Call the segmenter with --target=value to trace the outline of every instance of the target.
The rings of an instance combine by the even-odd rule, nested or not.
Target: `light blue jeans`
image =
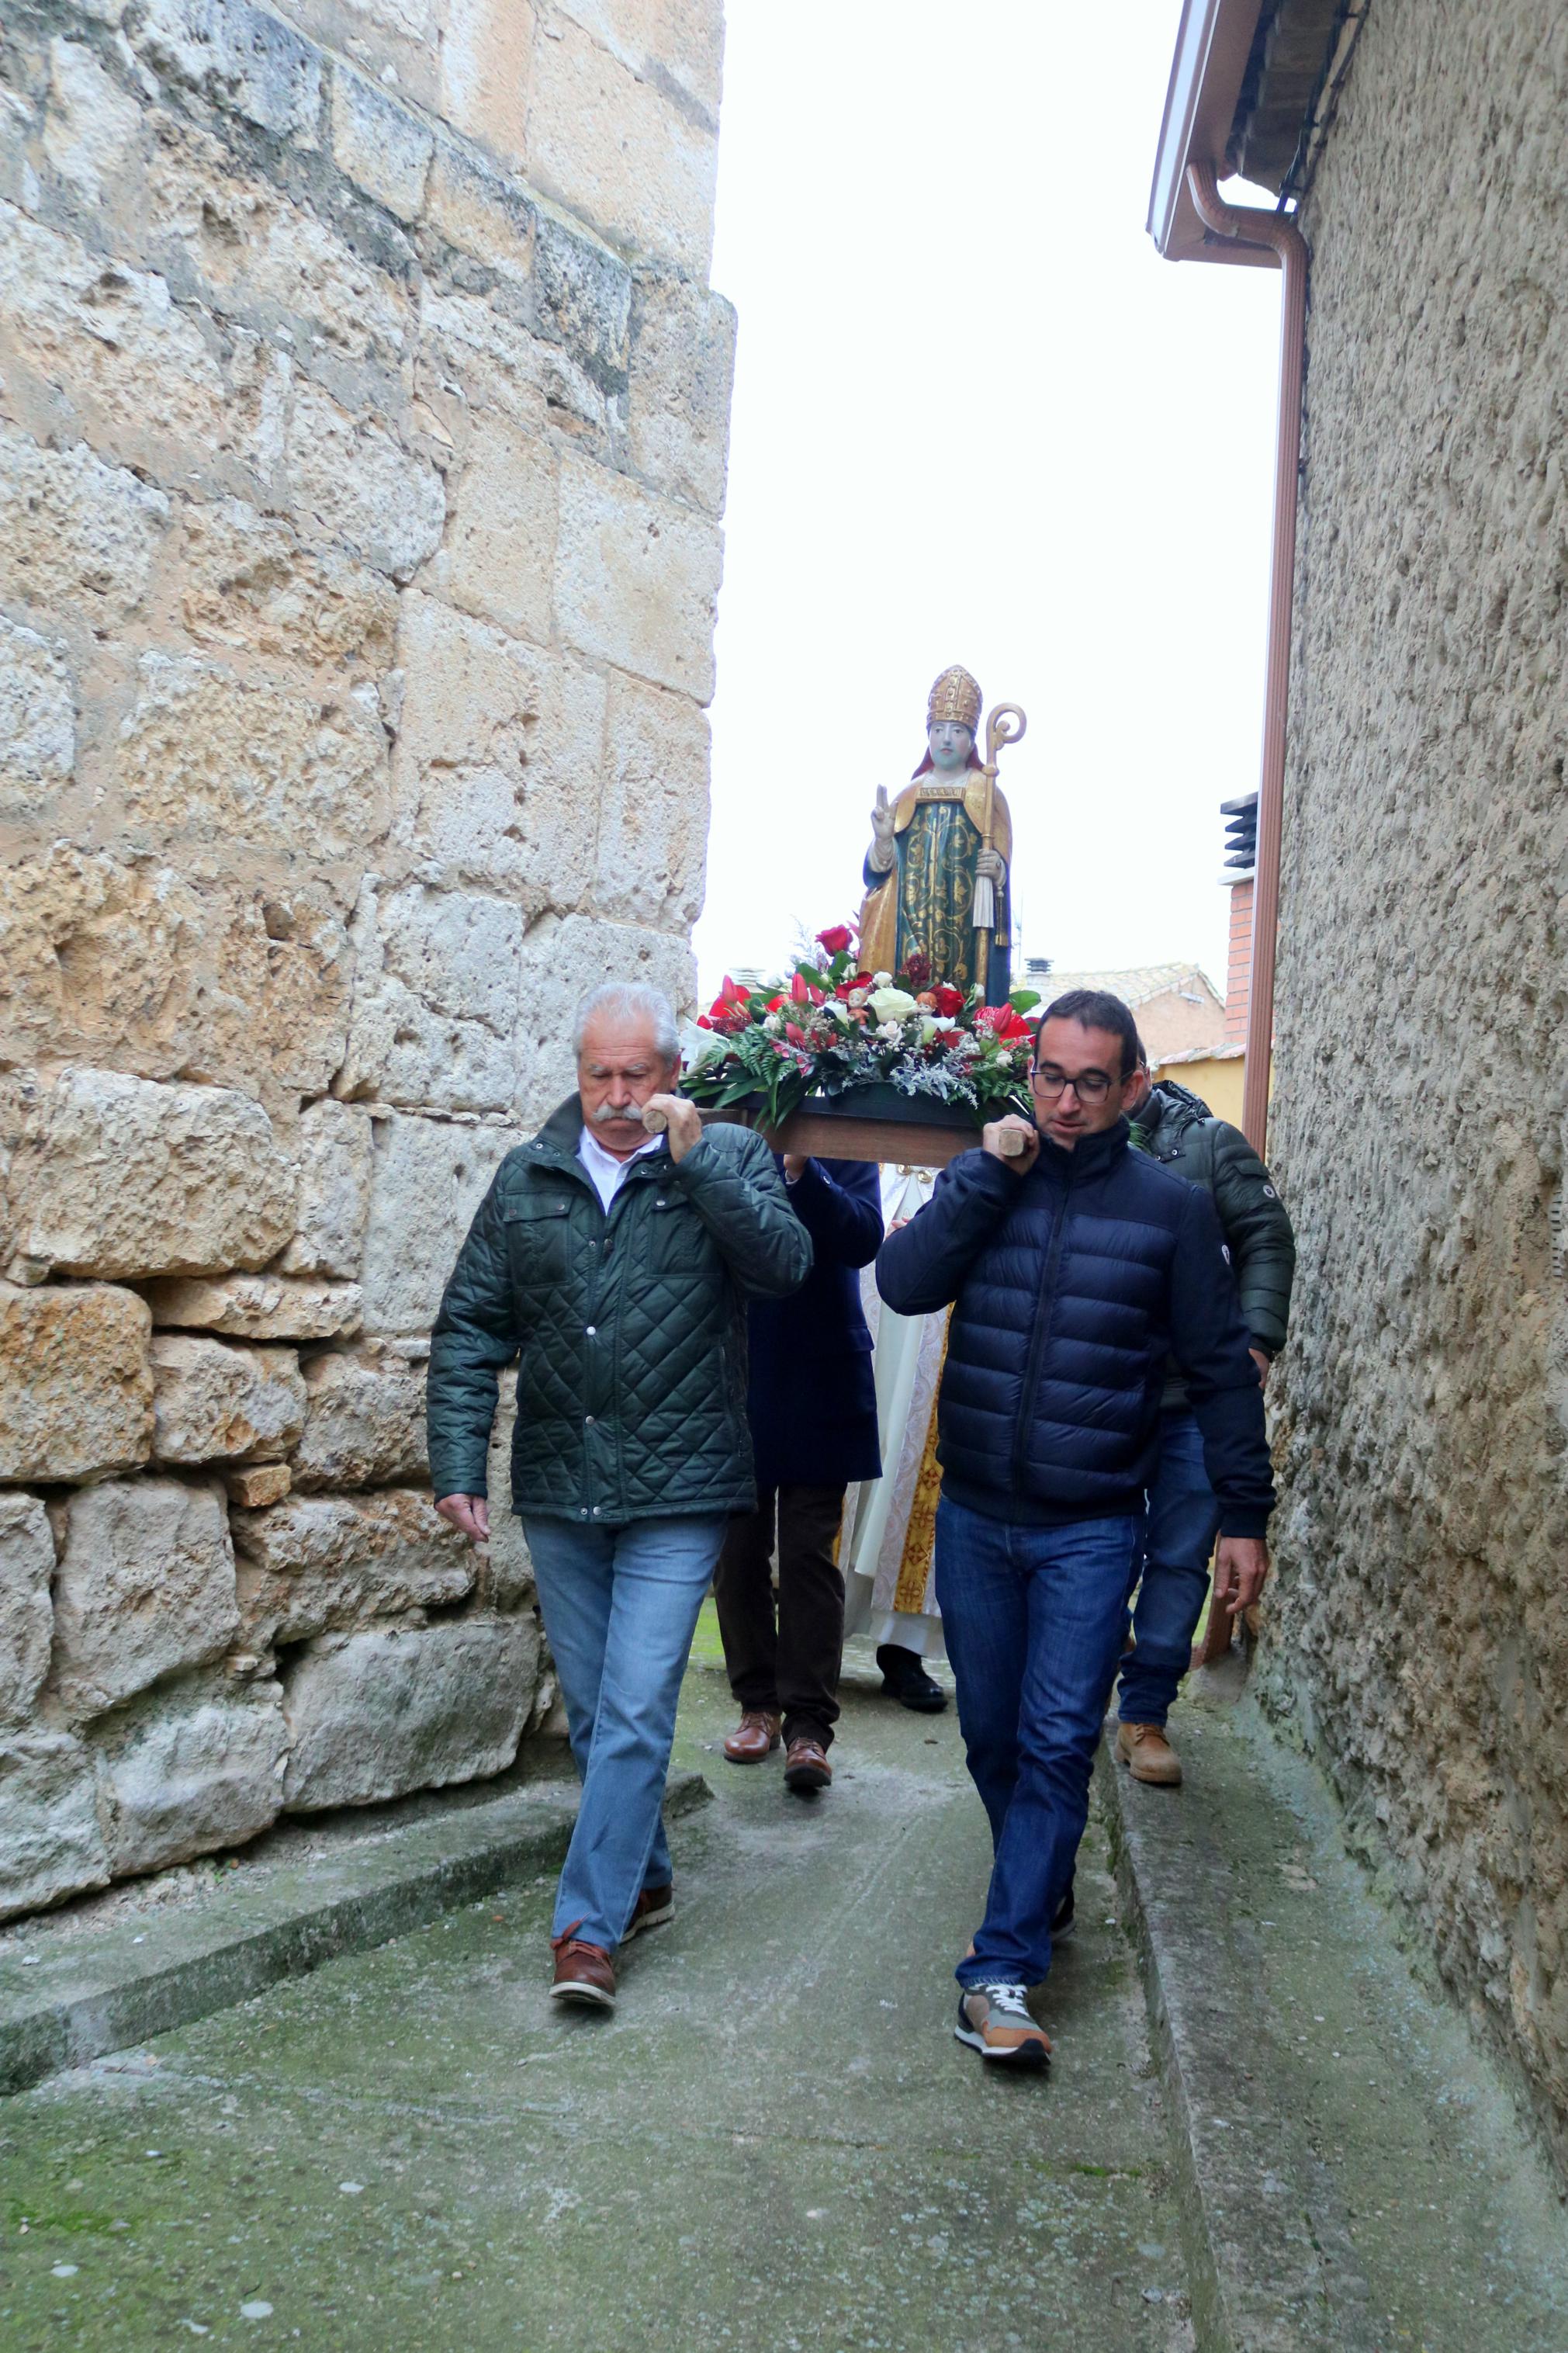
[[[552,1934],[572,1934],[611,1951],[620,1943],[642,1888],[669,1884],[672,1868],[660,1813],[681,1682],[699,1615],[729,1524],[724,1516],[650,1519],[603,1529],[524,1514],[523,1525],[538,1587],[543,1623],[558,1672],[582,1792],[578,1817],[558,1887]]]

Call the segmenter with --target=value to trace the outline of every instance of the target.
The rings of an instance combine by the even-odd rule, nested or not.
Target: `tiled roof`
[[[1167,992],[1193,994],[1219,1008],[1224,1002],[1213,984],[1195,964],[1175,962],[1117,971],[1064,972],[1053,969],[1041,979],[1030,980],[1049,1000],[1080,987],[1110,992],[1132,1008]]]

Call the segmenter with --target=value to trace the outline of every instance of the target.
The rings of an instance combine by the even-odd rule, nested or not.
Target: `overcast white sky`
[[[1226,922],[1219,801],[1257,784],[1267,588],[1279,292],[1273,271],[1162,262],[1142,227],[1179,0],[1069,9],[1034,0],[729,0],[714,280],[741,315],[717,673],[709,902],[696,937],[704,979],[784,955],[798,918],[813,929],[857,911],[875,786],[900,786],[922,753],[925,693],[941,668],[963,661],[987,699],[1022,702],[1030,732],[1001,766],[1016,831],[1014,883],[1027,951],[1075,970],[1196,955],[1223,988]]]

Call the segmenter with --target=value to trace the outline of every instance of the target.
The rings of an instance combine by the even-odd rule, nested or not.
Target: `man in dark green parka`
[[[1133,1620],[1134,1650],[1120,1678],[1117,1753],[1139,1780],[1164,1786],[1179,1785],[1183,1768],[1164,1726],[1185,1669],[1209,1583],[1209,1561],[1219,1524],[1219,1505],[1206,1477],[1198,1428],[1179,1376],[1170,1377],[1162,1398],[1161,1468],[1148,1493],[1142,1577]],[[1285,1341],[1295,1261],[1294,1238],[1288,1213],[1267,1168],[1237,1128],[1214,1116],[1199,1098],[1167,1078],[1151,1085],[1144,1060],[1141,1090],[1131,1103],[1134,1139],[1159,1165],[1209,1191],[1214,1200],[1236,1280],[1241,1318],[1249,1334],[1260,1382],[1266,1386],[1270,1362]]]
[[[673,1093],[679,1060],[673,1011],[659,991],[630,984],[592,991],[577,1011],[578,1092],[501,1165],[458,1255],[434,1330],[428,1383],[429,1457],[438,1511],[479,1543],[489,1535],[486,1461],[500,1368],[519,1358],[511,1502],[522,1518],[584,1790],[579,1816],[560,1883],[552,1934],[556,1995],[608,2008],[615,2000],[614,1951],[626,1938],[672,1916],[671,1866],[659,1816],[679,1686],[700,1608],[731,1515],[756,1508],[747,1413],[747,1300],[788,1294],[808,1273],[813,1249],[762,1139],[739,1125],[701,1126],[695,1106]]]

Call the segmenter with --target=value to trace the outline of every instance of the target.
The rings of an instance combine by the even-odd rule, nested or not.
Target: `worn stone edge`
[[[1325,2295],[1312,2327],[1298,2301],[1283,2292],[1268,2255],[1272,2240],[1267,2230],[1238,2237],[1223,2227],[1225,2196],[1203,2116],[1237,2105],[1233,2035],[1254,2031],[1244,2017],[1246,1989],[1257,1981],[1253,1964],[1210,1919],[1179,1940],[1170,1930],[1154,1843],[1108,1737],[1096,1757],[1096,1777],[1118,1883],[1138,1952],[1156,2066],[1173,2114],[1178,2189],[1197,2353],[1363,2353],[1367,2291],[1346,2232],[1331,2216],[1336,2200],[1321,2168],[1297,2143],[1297,2135],[1250,2088],[1247,2099],[1248,2137],[1268,2149],[1268,2171],[1286,2206],[1304,2215],[1323,2265],[1350,2294]],[[1207,1984],[1228,1987],[1231,2042],[1203,2031],[1201,1992],[1187,1985],[1196,1968]],[[1154,1802],[1182,1803],[1164,1792]]]
[[[575,1801],[530,1789],[434,1821],[427,1817],[387,1834],[371,1849],[312,1864],[279,1864],[278,1881],[302,1876],[308,1886],[299,1898],[278,1905],[278,1886],[245,1888],[216,1896],[191,1915],[155,1922],[164,1937],[185,1931],[185,1949],[163,1961],[131,1949],[132,1925],[108,1932],[90,1951],[71,1954],[73,1981],[25,2008],[0,2009],[0,2096],[20,2093],[52,2074],[202,2019],[334,1958],[372,1949],[563,1855],[575,1818]],[[700,1772],[673,1773],[665,1797],[667,1816],[677,1819],[709,1800],[712,1792]]]

